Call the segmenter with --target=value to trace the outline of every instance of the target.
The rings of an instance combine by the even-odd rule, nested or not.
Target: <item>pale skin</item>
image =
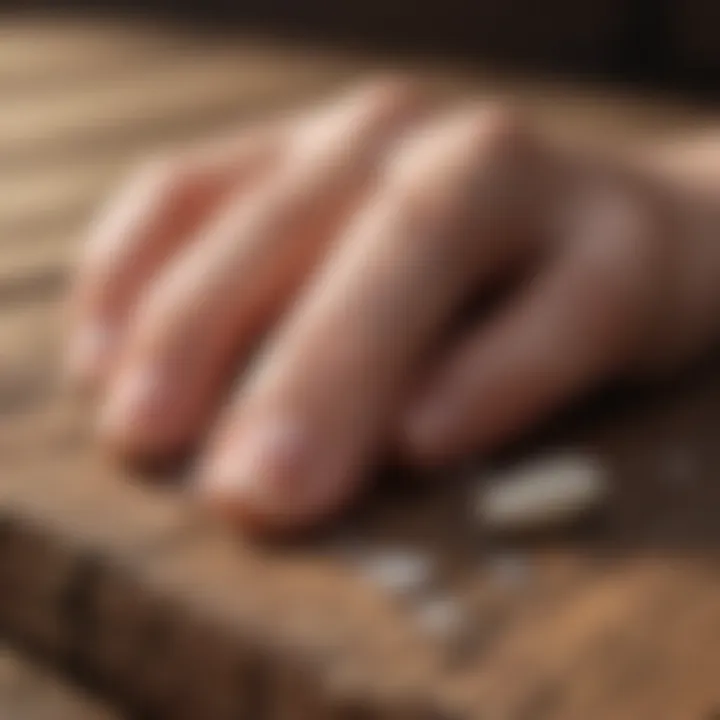
[[[162,459],[196,449],[199,456],[194,481],[198,496],[245,527],[255,530],[291,531],[321,522],[352,500],[379,459],[392,452],[421,467],[488,451],[520,434],[591,387],[618,377],[651,375],[697,356],[717,339],[720,328],[720,142],[715,140],[599,155],[584,147],[554,142],[507,109],[480,104],[451,107],[426,102],[416,86],[394,79],[369,83],[299,114],[239,132],[238,137],[147,165],[100,217],[83,258],[72,297],[68,366],[74,380],[94,389],[101,401],[99,434],[115,452],[136,459]],[[467,305],[493,291],[493,303],[473,316]]]

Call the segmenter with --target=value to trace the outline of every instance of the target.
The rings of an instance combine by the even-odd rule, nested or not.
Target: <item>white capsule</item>
[[[499,474],[481,487],[477,502],[477,515],[486,529],[496,532],[524,532],[567,524],[600,507],[607,501],[608,487],[605,470],[596,458],[574,453],[559,453],[532,459]]]

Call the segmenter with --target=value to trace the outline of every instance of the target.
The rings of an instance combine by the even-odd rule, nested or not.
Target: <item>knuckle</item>
[[[467,180],[485,211],[496,215],[509,205],[526,202],[537,189],[537,172],[543,165],[539,151],[539,144],[529,124],[511,107],[500,104],[480,108],[468,119],[467,130],[461,149],[466,155],[469,169]]]
[[[197,183],[198,177],[195,167],[182,156],[167,156],[154,158],[143,163],[134,175],[131,185],[138,192],[144,192],[147,198],[161,205],[171,204],[182,200],[187,193],[192,191]]]
[[[519,157],[520,152],[529,145],[530,133],[515,111],[503,105],[484,105],[478,108],[464,109],[440,121],[427,126],[408,138],[399,146],[387,166],[387,175],[391,182],[414,184],[416,178],[427,176],[435,177],[437,184],[442,184],[452,177],[470,180],[477,175],[503,171]]]
[[[400,159],[403,165],[395,168],[395,172],[391,173],[384,184],[382,191],[383,199],[386,207],[395,214],[398,223],[408,226],[429,228],[442,221],[448,211],[439,209],[440,194],[433,192],[432,177],[428,175],[419,168],[417,172],[412,171],[413,167],[417,167],[417,158],[411,155]]]
[[[466,245],[466,234],[456,231],[458,225],[462,220],[457,210],[456,198],[449,194],[433,194],[428,187],[421,184],[399,183],[386,191],[383,200],[386,214],[389,218],[389,223],[394,229],[393,236],[395,244],[412,244],[426,259],[433,258],[444,263],[456,256]]]
[[[356,86],[331,104],[309,115],[297,125],[291,144],[291,156],[310,164],[324,158],[331,158],[333,162],[344,162],[349,155],[371,157],[384,148],[386,144],[419,110],[422,105],[422,93],[412,81],[396,78],[377,78]]]
[[[500,101],[496,101],[477,108],[469,115],[468,122],[469,131],[468,136],[469,149],[476,157],[491,161],[503,161],[521,145],[529,139],[530,135],[528,124],[519,111],[510,104]]]
[[[381,75],[366,80],[357,87],[355,92],[361,103],[370,108],[384,109],[414,105],[419,102],[426,95],[421,83],[414,79],[399,74],[397,75]]]
[[[457,213],[475,213],[471,206],[479,206],[480,201],[489,207],[505,195],[512,197],[519,178],[513,168],[520,167],[518,152],[527,137],[524,124],[518,120],[514,111],[503,106],[484,106],[478,109],[466,110],[435,124],[424,128],[397,147],[385,166],[382,181],[384,194],[390,197],[401,212],[419,222],[446,223]]]
[[[179,281],[182,277],[165,277],[149,284],[137,299],[132,324],[128,331],[128,345],[143,351],[159,353],[164,348],[169,350],[172,344],[182,343],[188,330],[187,315],[181,310],[184,306],[185,294]]]
[[[82,258],[86,266],[92,269],[111,267],[128,246],[128,238],[147,222],[149,217],[171,213],[175,207],[181,207],[192,192],[195,181],[189,165],[175,158],[154,158],[143,163],[133,171],[117,193],[113,195],[91,222],[89,230],[89,240],[84,249]]]

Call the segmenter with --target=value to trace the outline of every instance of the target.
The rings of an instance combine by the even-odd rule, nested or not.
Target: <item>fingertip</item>
[[[186,453],[193,439],[182,433],[182,408],[178,406],[179,389],[173,386],[168,377],[155,369],[146,367],[135,367],[122,370],[113,381],[106,398],[100,408],[96,422],[96,430],[100,439],[112,453],[131,462],[137,459],[142,462],[164,462],[168,459]]]
[[[348,484],[322,460],[321,451],[303,427],[288,420],[267,420],[258,423],[241,434],[235,434],[212,452],[202,464],[196,476],[195,491],[206,505],[231,521],[249,531],[277,533],[294,532],[306,529],[333,513],[349,494],[344,491]]]
[[[414,76],[400,72],[386,72],[367,78],[352,89],[348,97],[354,100],[364,102],[370,105],[382,108],[420,108],[428,102],[429,96],[429,89],[427,85],[420,82]]]

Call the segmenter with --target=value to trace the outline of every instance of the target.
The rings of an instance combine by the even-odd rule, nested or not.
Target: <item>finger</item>
[[[201,436],[240,358],[284,308],[370,178],[375,163],[398,132],[414,117],[415,105],[410,94],[396,84],[382,83],[354,94],[307,122],[291,140],[286,161],[238,203],[233,196],[216,219],[156,282],[138,314],[103,416],[103,432],[112,444],[130,455],[166,455],[184,450]]]
[[[261,130],[185,153],[174,159],[152,162],[137,174],[120,196],[99,218],[83,258],[71,301],[71,333],[67,362],[69,375],[79,383],[93,385],[101,380],[118,348],[128,315],[137,297],[161,265],[186,242],[198,225],[229,190],[247,181],[268,161],[279,140],[275,131]]]
[[[443,365],[422,395],[410,403],[403,429],[403,440],[413,458],[424,463],[455,458],[469,452],[485,450],[513,436],[601,378],[621,368],[646,337],[653,323],[649,320],[658,306],[659,280],[663,275],[658,262],[659,228],[650,210],[626,196],[601,198],[582,212],[582,225],[554,261],[529,283],[528,287],[486,325],[477,329]]]
[[[503,116],[472,112],[438,122],[403,149],[376,196],[353,224],[237,399],[215,438],[200,480],[202,492],[224,510],[257,525],[274,529],[295,528],[315,521],[343,504],[357,487],[377,453],[416,364],[453,309],[479,278],[491,272],[508,252],[507,238],[495,226],[499,219],[477,198],[485,195],[478,186],[493,187],[498,179],[496,159],[514,145]],[[492,240],[484,246],[472,241],[481,225]]]

